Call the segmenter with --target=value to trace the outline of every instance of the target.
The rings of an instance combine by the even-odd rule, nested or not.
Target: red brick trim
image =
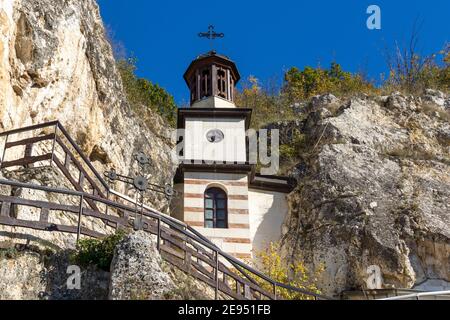
[[[186,221],[185,223],[190,226],[193,227],[204,227],[204,222],[198,221]]]
[[[192,207],[184,207],[184,212],[204,212],[204,208]]]
[[[186,193],[184,193],[184,197],[187,198],[191,198],[200,199],[204,198],[204,195],[202,194]]]
[[[228,227],[230,228],[228,229],[247,229],[249,228],[249,224],[237,224],[229,223]]]
[[[232,181],[217,180],[219,181],[213,180],[205,180],[189,179],[185,179],[184,182],[184,184],[190,185],[188,184],[195,185],[207,185],[215,182],[223,184],[229,186],[248,186],[248,182]]]
[[[228,209],[228,213],[231,214],[247,215],[249,214],[249,210],[247,209],[230,209],[232,208]]]
[[[248,200],[248,196],[246,195],[228,195],[228,199],[231,200]],[[203,194],[185,193],[184,196],[186,198],[204,199],[204,195]]]
[[[248,200],[248,196],[246,195],[229,195],[228,198],[230,200]]]
[[[231,255],[239,259],[252,259],[252,255],[248,253],[228,253]]]

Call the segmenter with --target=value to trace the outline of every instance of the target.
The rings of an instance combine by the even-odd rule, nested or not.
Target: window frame
[[[223,189],[216,187],[207,188],[204,194],[204,228],[213,229],[228,229],[228,198],[226,193]],[[217,214],[219,210],[224,210],[224,219],[219,219]],[[224,202],[224,208],[219,208],[217,204],[219,200]],[[212,218],[207,218],[207,210],[212,210]],[[212,200],[212,208],[207,205],[207,200]],[[224,226],[219,228],[218,222],[223,222]],[[212,222],[212,227],[207,225],[208,222]]]

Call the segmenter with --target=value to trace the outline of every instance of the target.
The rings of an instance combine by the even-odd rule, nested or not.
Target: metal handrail
[[[82,151],[75,142],[70,136],[66,130],[59,121],[57,121],[57,125],[58,129],[62,132],[65,137],[83,160],[85,163],[94,174],[96,177],[101,183],[105,188],[107,191],[111,190],[109,186],[103,178],[97,171],[92,164],[84,154]]]
[[[210,241],[202,238],[185,230],[181,224],[157,213],[152,210],[145,211],[146,215],[152,218],[159,219],[166,224],[176,229],[180,232],[209,249],[216,252],[225,259],[255,275],[275,286],[310,296],[320,299],[331,300],[332,298],[288,285],[275,281],[262,273],[245,264],[239,260],[218,248]],[[20,182],[0,179],[0,184],[21,188],[24,188],[67,195],[77,196],[86,199],[90,199],[115,208],[128,211],[133,211],[134,208],[97,196],[88,193],[66,189],[54,188]]]
[[[175,223],[179,224],[181,227],[188,228],[188,225],[185,223],[168,215],[161,212],[155,209],[144,204],[141,204],[137,201],[124,194],[121,193],[113,189],[109,189],[110,194],[112,194],[122,199],[132,203],[136,205],[137,204],[141,205],[145,209],[153,212],[164,217],[165,218],[170,220]]]
[[[247,271],[271,284],[275,288],[283,288],[288,290],[315,297],[317,299],[333,300],[333,298],[311,292],[306,290],[281,283],[276,281],[225,252],[218,247],[210,240],[188,225],[178,220],[164,214],[146,205],[144,207],[144,214],[153,218],[159,219],[209,249],[215,252],[224,258],[234,266],[240,272],[252,282],[255,281],[244,271]],[[97,171],[60,122],[58,120],[45,123],[7,131],[0,133],[0,137],[52,126],[56,126],[61,132],[96,177],[107,191],[127,201],[136,204],[132,199],[112,189]],[[0,184],[58,193],[77,196],[99,202],[122,210],[133,211],[133,209],[125,205],[94,195],[83,192],[65,189],[53,188],[18,182],[0,179]]]
[[[417,298],[428,296],[441,296],[446,295],[450,296],[450,290],[446,291],[442,291],[428,292],[422,292],[411,294],[397,296],[393,297],[378,299],[376,300],[383,300],[387,301],[392,300],[390,301],[397,300],[401,300],[413,298]]]
[[[59,124],[59,121],[55,120],[56,121],[52,121],[40,124],[28,126],[26,127],[15,129],[10,130],[6,131],[0,133],[0,137],[10,135],[16,134],[28,131],[35,130],[47,127],[52,126]]]
[[[0,137],[7,136],[24,132],[48,127],[55,126],[59,129],[64,136],[69,142],[71,146],[75,149],[78,154],[96,177],[107,191],[111,190],[109,186],[103,178],[97,171],[89,160],[83,152],[71,137],[67,131],[61,123],[57,120],[44,123],[11,130],[0,133]]]

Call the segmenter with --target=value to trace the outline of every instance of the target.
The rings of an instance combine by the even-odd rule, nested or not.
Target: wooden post
[[[0,169],[3,164],[6,153],[6,146],[8,141],[9,135],[6,135],[4,146],[4,147],[1,160]]]
[[[189,253],[186,249],[185,254],[185,266],[187,271],[190,272],[191,268],[191,253]]]
[[[9,217],[10,216],[11,208],[11,203],[6,202],[2,202],[1,207],[0,215],[5,217]]]
[[[248,284],[244,284],[244,294],[245,298],[251,300],[252,296],[251,298],[251,293],[250,286]]]
[[[277,287],[275,281],[273,284],[273,288],[274,300],[277,300]]]
[[[65,157],[64,164],[65,168],[69,169],[70,163],[70,156],[68,152],[66,152]]]
[[[157,231],[157,250],[160,252],[161,251],[160,247],[161,233],[161,219],[158,215]]]
[[[106,191],[106,199],[109,200],[110,191],[108,188]],[[105,213],[107,216],[109,211],[108,208],[109,210],[109,205],[106,205]],[[117,225],[117,230],[119,227],[119,225]]]
[[[84,197],[82,194],[80,197],[79,212],[78,219],[77,234],[77,238],[76,243],[78,244],[80,238],[81,232],[81,222],[83,211],[83,207]]]
[[[215,253],[215,300],[218,300],[219,279],[218,276],[219,263],[218,250],[216,250]]]
[[[58,126],[58,124],[56,124],[55,127],[54,136],[52,146],[52,152],[51,157],[50,164],[51,168],[53,165],[55,153],[56,141]]]
[[[33,144],[32,143],[25,145],[24,159],[29,158],[32,156],[33,146]],[[23,167],[28,168],[34,167],[33,166],[33,164],[27,164]]]
[[[84,179],[84,175],[82,171],[80,169],[79,174],[78,184],[80,185],[82,191],[83,189],[84,191],[83,187]],[[93,185],[92,188],[94,188]]]
[[[49,210],[48,208],[41,208],[40,217],[40,222],[48,223],[46,222],[48,222]]]

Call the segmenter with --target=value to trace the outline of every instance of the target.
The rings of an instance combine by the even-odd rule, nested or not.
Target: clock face
[[[207,140],[212,143],[216,143],[221,142],[224,138],[224,134],[221,130],[215,129],[208,131],[206,135]]]

